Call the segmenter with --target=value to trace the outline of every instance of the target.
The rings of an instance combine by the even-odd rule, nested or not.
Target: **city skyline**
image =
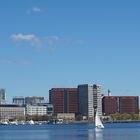
[[[6,91],[6,96],[9,103],[11,101],[13,96],[44,96],[46,100],[49,96],[49,90],[54,87],[71,88],[77,87],[77,85],[90,83],[102,85],[103,89],[103,94],[107,94],[107,90],[110,89],[113,95],[134,95],[139,96],[140,92],[139,83],[140,83],[139,74],[140,69],[139,62],[140,43],[139,39],[140,35],[140,11],[139,6],[140,2],[137,0],[111,1],[113,0],[99,1],[86,0],[80,1],[50,0],[42,1],[26,0],[22,1],[16,0],[13,2],[6,0],[4,1],[0,1],[0,19],[1,17],[0,34],[0,78],[1,76],[0,84],[0,88],[4,88]]]

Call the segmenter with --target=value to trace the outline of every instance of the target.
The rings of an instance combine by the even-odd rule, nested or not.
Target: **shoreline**
[[[140,120],[116,120],[114,121],[103,121],[103,123],[140,123]]]
[[[140,120],[117,120],[113,121],[103,121],[104,125],[106,123],[140,123]],[[69,124],[78,124],[87,123],[91,124],[95,122],[93,121],[94,122],[90,121],[85,121],[87,120],[83,121],[75,121],[67,123]],[[64,124],[65,124],[65,123],[64,122]]]

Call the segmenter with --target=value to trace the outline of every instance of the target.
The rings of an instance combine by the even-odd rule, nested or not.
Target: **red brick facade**
[[[121,113],[136,114],[140,113],[139,112],[139,97],[137,96],[104,96],[102,101],[104,102],[102,102],[103,108],[103,113],[104,115],[108,115],[116,113],[116,112]]]
[[[77,113],[78,111],[78,92],[77,88],[53,88],[49,91],[49,95],[50,103],[53,104],[54,108],[54,113]]]

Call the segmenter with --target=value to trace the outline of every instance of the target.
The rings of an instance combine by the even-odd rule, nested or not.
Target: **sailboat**
[[[104,126],[102,122],[98,113],[98,111],[96,111],[95,122],[95,127],[98,128],[104,128]]]

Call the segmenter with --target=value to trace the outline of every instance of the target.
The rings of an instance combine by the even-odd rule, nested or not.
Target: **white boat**
[[[95,122],[95,127],[98,128],[104,128],[104,126],[102,122],[98,113],[98,111],[96,111]]]
[[[33,120],[29,120],[31,121],[27,122],[31,125],[35,124]]]
[[[8,122],[7,121],[4,121],[0,122],[1,125],[8,125]]]
[[[63,124],[63,119],[58,119],[56,122],[56,124]]]
[[[18,125],[18,122],[17,121],[13,121],[9,123],[12,125]]]
[[[22,121],[18,122],[18,124],[23,125],[25,125],[25,121]]]

